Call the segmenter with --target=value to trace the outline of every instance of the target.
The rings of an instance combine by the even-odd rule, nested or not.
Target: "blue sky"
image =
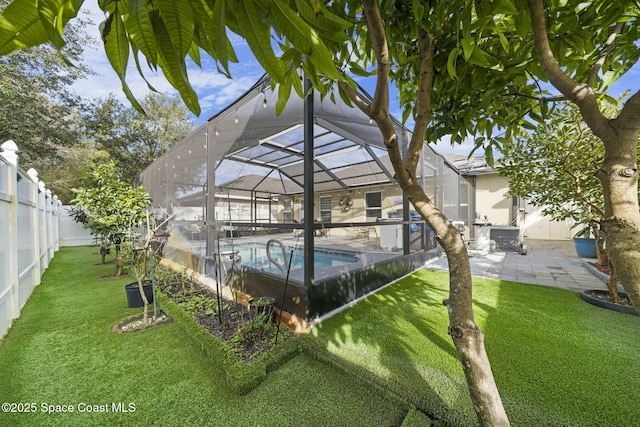
[[[218,73],[214,64],[209,58],[203,58],[203,68],[190,67],[189,76],[192,86],[199,96],[202,112],[200,117],[194,117],[195,124],[200,124],[235,100],[255,83],[263,75],[263,70],[253,56],[246,43],[242,38],[232,35],[232,42],[240,60],[239,64],[231,64],[230,69],[233,79],[229,79]],[[106,97],[111,93],[128,106],[128,102],[122,92],[120,80],[111,68],[101,44],[94,47],[86,47],[85,52],[85,61],[98,75],[75,83],[74,88],[78,94],[86,98]],[[638,63],[608,91],[611,96],[618,97],[628,90],[634,92],[640,90],[640,63]],[[128,75],[128,83],[135,96],[139,99],[143,98],[149,91],[145,82],[139,77],[134,65],[130,64]],[[162,74],[156,74],[142,65],[146,78],[158,91],[168,94],[178,93],[171,87]],[[90,34],[99,40],[98,25],[104,18],[95,1],[86,1],[83,7],[91,13],[95,26],[89,29]],[[449,153],[468,154],[473,147],[472,142],[452,147],[448,141],[441,141],[435,147],[439,153]],[[391,102],[391,113],[397,118],[401,118],[401,113],[392,93]],[[366,90],[373,91],[373,83],[371,79],[358,81]]]

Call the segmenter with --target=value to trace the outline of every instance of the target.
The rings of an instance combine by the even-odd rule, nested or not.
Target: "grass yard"
[[[640,419],[640,329],[640,317],[611,312],[583,302],[578,293],[560,289],[474,277],[474,297],[476,321],[486,335],[486,347],[507,412],[513,426],[637,426]],[[421,409],[452,425],[473,425],[477,423],[452,341],[446,333],[448,323],[447,312],[441,301],[448,297],[448,277],[446,273],[423,270],[406,278],[323,323],[314,333],[317,342],[363,376],[382,378],[386,386],[400,390],[406,399]]]
[[[414,406],[452,426],[477,424],[453,344],[447,333],[448,319],[442,300],[448,296],[448,274],[421,270],[324,322],[302,341],[310,344],[309,351],[285,363],[249,394],[238,396],[225,385],[222,363],[212,363],[175,323],[136,333],[116,334],[110,328],[120,320],[141,310],[127,308],[124,285],[132,279],[100,279],[113,273],[113,265],[94,265],[100,260],[93,247],[63,248],[57,255],[7,336],[0,343],[0,402],[33,405],[34,413],[0,413],[0,426],[72,425],[366,426],[427,426],[430,421]],[[474,278],[476,321],[486,334],[486,346],[506,409],[513,426],[632,426],[640,421],[640,338],[640,317],[616,313],[587,304],[576,293],[560,289],[494,280]],[[45,414],[46,405],[69,405],[75,412]],[[87,407],[105,412],[86,412]]]
[[[262,384],[246,395],[238,396],[227,389],[221,365],[212,364],[192,343],[175,323],[136,333],[118,334],[111,332],[112,325],[142,309],[128,309],[123,285],[133,279],[99,279],[113,273],[113,265],[94,265],[100,260],[93,247],[61,248],[16,322],[0,345],[0,401],[34,405],[35,413],[0,413],[0,426],[83,426],[87,425],[238,426],[310,426],[319,425],[352,426],[401,425],[409,409],[409,405],[401,405],[367,389],[359,381],[305,355],[298,356],[267,376]],[[46,405],[71,406],[73,413],[45,413]],[[115,412],[112,404],[126,408],[130,412]],[[106,412],[87,412],[87,408]]]

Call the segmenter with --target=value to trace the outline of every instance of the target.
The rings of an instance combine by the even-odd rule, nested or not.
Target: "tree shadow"
[[[330,353],[346,361],[345,366],[361,376],[363,369],[371,380],[427,414],[450,425],[475,425],[477,421],[455,347],[446,334],[449,322],[446,307],[441,303],[448,295],[448,290],[432,285],[417,273],[381,290],[350,308],[323,322],[312,332],[317,343]],[[424,354],[437,355],[432,359],[424,359]]]

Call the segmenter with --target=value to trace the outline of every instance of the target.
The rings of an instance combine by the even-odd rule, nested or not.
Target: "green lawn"
[[[113,273],[113,265],[93,265],[100,259],[93,248],[63,248],[57,255],[9,333],[0,344],[0,401],[35,405],[36,413],[0,413],[0,426],[67,425],[366,426],[400,426],[406,417],[406,425],[429,425],[425,415],[409,408],[413,406],[454,426],[477,424],[451,338],[446,333],[448,321],[442,300],[447,297],[447,274],[421,270],[323,323],[305,340],[311,342],[309,350],[269,374],[264,382],[245,396],[234,395],[225,385],[222,363],[211,363],[175,323],[145,331],[119,335],[110,330],[120,320],[140,310],[127,308],[124,286],[130,279],[99,279]],[[637,426],[640,419],[640,318],[607,311],[583,302],[576,293],[559,289],[485,279],[474,279],[476,320],[487,336],[486,346],[507,411],[513,426]],[[43,414],[43,405],[72,405],[74,413]],[[95,405],[105,413],[78,413],[79,404]],[[133,404],[134,412],[114,412],[112,404]]]
[[[113,272],[113,266],[93,265],[100,260],[94,248],[61,248],[10,332],[0,344],[0,401],[35,405],[36,413],[0,413],[0,426],[89,425],[235,426],[400,425],[410,407],[382,397],[382,393],[372,393],[358,381],[306,355],[298,356],[270,374],[263,383],[247,395],[237,396],[226,388],[221,364],[213,364],[197,349],[176,324],[169,324],[143,332],[120,334],[111,332],[112,325],[141,309],[128,309],[123,285],[131,279],[98,279]],[[45,405],[71,405],[73,413],[44,413]],[[88,406],[109,411],[101,413],[77,412]],[[114,412],[114,405],[121,404],[134,412]]]
[[[577,293],[560,289],[487,279],[474,278],[474,297],[476,321],[486,335],[486,346],[497,383],[512,425],[523,426],[625,426],[638,425],[640,412],[640,317],[611,312],[585,303]],[[446,308],[442,304],[448,293],[448,274],[423,270],[386,289],[327,321],[314,331],[317,342],[346,363],[350,370],[360,370],[360,375],[384,379],[386,386],[396,389],[419,408],[453,425],[472,425],[477,423],[452,341],[446,334],[448,323]]]

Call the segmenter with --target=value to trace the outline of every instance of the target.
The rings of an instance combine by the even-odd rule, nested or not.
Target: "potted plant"
[[[272,318],[274,307],[275,302],[275,298],[267,296],[262,296],[260,297],[252,298],[248,300],[249,310],[249,315],[251,320],[257,319],[258,317],[263,316],[270,320]]]
[[[573,238],[574,245],[577,253],[579,257],[584,258],[590,258],[594,259],[598,258],[598,254],[596,242],[596,239],[592,237],[593,233],[591,226],[586,226],[576,233]]]
[[[136,214],[131,217],[131,223],[126,237],[123,241],[120,253],[120,264],[133,273],[137,281],[124,285],[129,308],[143,307],[143,325],[147,325],[148,317],[148,305],[154,301],[154,291],[153,274],[156,256],[162,249],[164,242],[158,243],[162,239],[166,238],[166,234],[159,232],[171,218],[166,218],[159,226],[149,212],[144,211],[144,222],[142,214]],[[154,320],[157,313],[154,312]],[[161,234],[161,238],[156,233]]]

